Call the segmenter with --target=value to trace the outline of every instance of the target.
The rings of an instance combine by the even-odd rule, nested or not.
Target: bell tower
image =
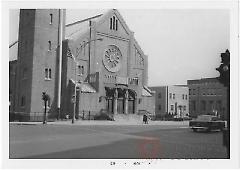
[[[41,121],[43,117],[43,112],[44,108],[42,98],[41,99],[42,92],[46,92],[49,95],[50,99],[47,105],[48,115],[50,117],[56,117],[57,113],[59,92],[61,77],[59,73],[61,70],[61,46],[65,32],[65,10],[55,9],[20,9],[19,32],[18,61],[17,88],[16,111],[24,114],[23,119],[27,121]]]

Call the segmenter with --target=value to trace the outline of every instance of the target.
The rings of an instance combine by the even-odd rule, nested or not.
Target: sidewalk
[[[145,126],[158,125],[163,125],[180,126],[188,126],[189,122],[190,121],[149,121],[149,123],[147,124],[143,124],[142,122],[136,121],[114,121],[96,120],[76,120],[74,124],[72,124],[72,120],[66,120],[68,121],[63,121],[47,122],[47,125],[79,125],[77,126],[86,125],[140,125]],[[41,125],[44,123],[40,122],[11,122],[8,124],[15,125]]]

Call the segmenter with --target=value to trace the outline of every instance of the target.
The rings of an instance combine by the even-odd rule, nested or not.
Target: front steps
[[[142,115],[130,114],[118,114],[114,115],[114,120],[118,122],[130,122],[141,123],[143,118],[143,117]]]

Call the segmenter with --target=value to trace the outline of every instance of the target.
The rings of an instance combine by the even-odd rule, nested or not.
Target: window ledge
[[[51,81],[51,79],[47,78],[45,78],[45,81]]]

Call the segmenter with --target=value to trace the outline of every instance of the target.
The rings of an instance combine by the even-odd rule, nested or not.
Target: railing
[[[43,117],[44,113],[42,112],[32,112],[29,114],[30,113],[20,112],[9,112],[9,120],[10,122],[17,121],[22,122],[27,121],[38,122],[43,121]],[[48,121],[52,121],[52,119],[48,118]]]
[[[28,121],[35,122],[39,122],[43,121],[43,119],[44,113],[42,112],[33,112],[29,113],[21,112],[9,112],[9,121],[12,122],[17,121],[21,122]],[[52,117],[51,113],[47,113],[47,121],[54,121],[57,119]]]
[[[35,122],[39,122],[43,121],[43,117],[44,113],[42,112],[32,112],[29,114],[30,113],[20,112],[9,112],[9,121],[12,122],[17,121],[21,122],[28,121]],[[103,109],[100,112],[98,111],[83,110],[79,111],[77,115],[74,117],[78,120],[94,120],[96,116],[98,116],[102,114],[104,114],[110,117],[111,119],[113,116],[113,114],[108,112],[107,110]],[[63,114],[61,120],[65,120],[72,119],[73,114]],[[52,114],[48,113],[47,115],[48,115],[47,121],[54,121],[57,119],[53,117]]]
[[[88,120],[94,120],[94,116],[100,113],[96,111],[85,110],[81,110],[83,111],[79,111],[78,117],[76,116],[77,119]]]

